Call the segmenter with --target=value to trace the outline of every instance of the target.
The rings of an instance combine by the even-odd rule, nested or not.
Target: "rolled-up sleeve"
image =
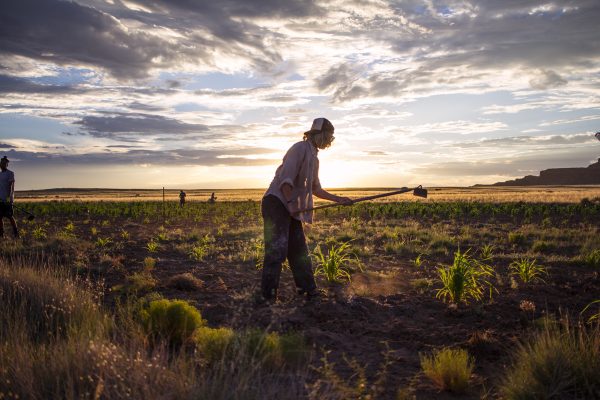
[[[284,157],[279,175],[280,182],[278,187],[281,188],[287,182],[293,189],[294,185],[294,181],[300,169],[304,154],[304,150],[301,142],[297,143],[290,148]]]

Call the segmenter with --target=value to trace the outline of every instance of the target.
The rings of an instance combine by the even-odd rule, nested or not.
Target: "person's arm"
[[[349,205],[353,204],[353,200],[347,197],[343,196],[338,196],[331,193],[321,188],[317,188],[319,189],[313,191],[313,194],[317,197],[322,199],[331,201],[339,203],[345,205]]]
[[[13,179],[12,182],[10,184],[10,195],[9,197],[11,205],[14,201],[14,185],[15,181]]]

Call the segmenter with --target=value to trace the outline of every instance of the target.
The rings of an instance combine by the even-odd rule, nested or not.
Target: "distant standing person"
[[[186,193],[182,190],[181,190],[179,195],[180,203],[180,207],[183,207],[185,203],[186,195]]]
[[[8,218],[12,226],[15,238],[19,237],[17,226],[13,213],[14,189],[15,178],[14,173],[7,168],[9,161],[5,155],[0,161],[0,237],[4,237],[4,229],[3,218]]]
[[[303,140],[294,144],[287,152],[262,200],[261,209],[264,225],[264,239],[265,249],[264,266],[262,271],[261,290],[264,299],[271,302],[276,300],[282,264],[286,258],[288,259],[299,294],[306,294],[309,299],[319,295],[316,285],[311,261],[303,230],[302,222],[312,223],[312,212],[298,212],[313,207],[313,195],[323,199],[346,205],[352,204],[352,199],[334,195],[322,189],[318,175],[319,169],[318,151],[329,147],[334,139],[334,127],[330,121],[325,118],[317,118],[313,122],[310,130],[304,133]]]
[[[208,201],[210,203],[215,203],[217,198],[216,196],[215,198],[215,192],[212,192],[211,196]]]

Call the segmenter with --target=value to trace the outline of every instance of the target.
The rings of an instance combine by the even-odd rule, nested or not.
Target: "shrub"
[[[462,349],[453,349],[445,348],[438,351],[434,351],[431,356],[426,356],[420,355],[421,366],[426,376],[430,378],[440,389],[456,393],[464,393],[468,387],[469,382],[474,366],[474,362],[473,358],[469,356],[468,352]]]
[[[544,328],[529,340],[519,345],[512,364],[503,380],[500,390],[506,399],[598,398],[600,391],[600,329],[599,325],[591,327],[580,326],[576,328],[570,327],[568,321],[558,325],[546,324]]]
[[[457,304],[461,302],[468,303],[470,299],[481,300],[483,293],[483,286],[486,285],[490,288],[490,294],[494,287],[488,279],[493,276],[493,271],[491,267],[474,259],[468,254],[469,250],[463,253],[457,250],[454,257],[453,265],[446,268],[437,268],[439,278],[442,284],[442,288],[438,289],[436,297]]]
[[[543,282],[545,281],[539,276],[543,274],[547,276],[547,271],[545,267],[536,264],[536,260],[531,260],[527,258],[522,258],[522,259],[514,261],[508,266],[511,272],[511,275],[515,275],[519,277],[524,283],[534,282],[539,280]]]
[[[194,333],[193,339],[196,345],[196,348],[201,357],[210,363],[216,362],[222,360],[226,355],[227,351],[232,349],[232,345],[235,338],[235,332],[228,328],[221,328],[199,327]]]
[[[166,339],[173,344],[181,344],[190,338],[195,329],[204,325],[205,321],[198,310],[187,302],[183,300],[174,300],[163,299],[151,301],[146,308],[141,311],[141,319],[147,333],[156,338]]]
[[[190,291],[197,290],[203,287],[204,283],[201,279],[195,277],[190,272],[175,275],[170,278],[167,284],[170,287],[177,289],[186,291]]]

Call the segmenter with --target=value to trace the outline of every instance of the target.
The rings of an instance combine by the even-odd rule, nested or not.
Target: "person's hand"
[[[354,201],[348,197],[340,196],[342,197],[338,197],[337,203],[341,204],[346,206],[351,205],[355,202]]]
[[[289,203],[287,203],[287,208],[291,216],[298,214],[300,210],[297,204],[297,202],[293,201]]]

